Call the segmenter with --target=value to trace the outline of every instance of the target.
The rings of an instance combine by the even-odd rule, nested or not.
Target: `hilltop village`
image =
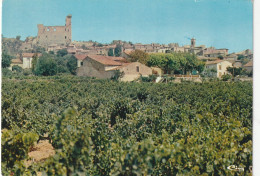
[[[75,57],[77,68],[74,73],[79,76],[84,76],[100,78],[112,78],[119,72],[124,74],[119,78],[124,81],[132,81],[137,79],[141,76],[146,78],[150,75],[156,75],[159,77],[166,75],[178,78],[198,78],[202,76],[221,78],[226,75],[237,76],[243,74],[243,75],[252,76],[253,62],[253,55],[251,50],[247,49],[237,53],[230,53],[227,48],[206,47],[205,45],[196,46],[196,38],[191,38],[189,45],[181,46],[177,43],[162,44],[154,43],[149,44],[133,43],[119,40],[115,40],[108,44],[104,44],[92,41],[72,41],[72,15],[68,15],[65,20],[65,26],[46,26],[42,24],[38,24],[38,33],[36,37],[27,37],[24,41],[20,40],[20,36],[13,38],[2,38],[2,49],[4,53],[12,57],[11,63],[9,69],[19,66],[23,69],[33,69],[33,59],[42,57],[43,53],[55,54],[64,52],[64,53]],[[195,60],[188,66],[181,68],[182,63],[179,57],[185,57],[189,63],[188,57]],[[159,62],[159,58],[163,58],[168,61],[164,64],[154,64],[154,60]],[[179,62],[173,66],[169,63]],[[179,69],[175,66],[179,64]]]

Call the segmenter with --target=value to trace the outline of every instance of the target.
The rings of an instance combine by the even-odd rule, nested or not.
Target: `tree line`
[[[77,62],[76,58],[72,55],[68,53],[66,49],[61,49],[63,50],[59,50],[56,54],[53,52],[51,52],[47,53],[45,52],[39,57],[36,52],[32,60],[32,68],[30,69],[24,69],[19,66],[16,65],[12,66],[12,71],[14,71],[18,73],[22,73],[25,75],[33,74],[37,76],[52,76],[58,74],[66,73],[75,75],[76,73],[77,66]],[[2,61],[3,75],[7,75],[12,73],[11,72],[8,68],[11,64],[11,59],[13,59],[13,57],[3,52],[2,57]]]
[[[204,69],[205,65],[205,62],[198,60],[195,54],[185,53],[158,53],[148,54],[140,50],[136,50],[130,53],[130,61],[135,62],[137,61],[142,63],[150,67],[158,67],[162,69],[167,74],[185,74],[190,73],[193,71],[197,71],[198,73],[202,73]]]

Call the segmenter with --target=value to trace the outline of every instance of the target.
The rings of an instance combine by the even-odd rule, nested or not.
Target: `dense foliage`
[[[8,130],[15,138],[15,143],[19,142],[18,148],[25,152],[16,151],[17,162],[26,159],[27,149],[37,136],[33,134],[41,136],[47,133],[56,152],[54,156],[40,163],[34,163],[31,168],[23,169],[23,165],[17,166],[6,159],[2,160],[2,168],[6,173],[27,172],[40,171],[49,175],[168,175],[233,175],[238,174],[226,168],[232,164],[245,169],[243,175],[249,175],[249,168],[252,164],[252,82],[224,82],[220,81],[199,83],[162,84],[144,83],[126,83],[75,77],[55,77],[26,77],[19,79],[3,79],[2,92],[2,127]],[[11,140],[10,135],[2,135],[2,156],[12,155],[13,148],[5,147],[12,144],[5,142]],[[23,134],[36,137],[28,137],[30,142],[23,145],[21,139]]]
[[[240,75],[247,75],[250,73],[247,73],[247,72],[244,68],[240,67],[239,68],[233,67],[228,67],[227,70],[231,75],[232,73],[232,77],[233,75],[234,77]]]
[[[122,46],[119,44],[117,44],[115,49],[114,52],[114,56],[118,57],[121,56],[122,50]]]
[[[137,62],[137,61],[143,64],[147,64],[148,58],[149,60],[149,55],[145,52],[141,50],[137,50],[139,49],[132,51],[130,54],[130,59],[131,57],[130,61],[133,62]]]
[[[12,56],[9,55],[5,53],[2,53],[2,68],[6,68],[10,66],[11,62]]]
[[[187,74],[187,72],[191,72],[190,73],[195,70],[199,72],[200,74],[204,69],[205,63],[197,59],[196,55],[187,53],[157,53],[155,54],[150,54],[147,64],[149,66],[156,66],[164,70],[166,74],[178,73],[181,74]]]
[[[52,76],[57,74],[60,73],[60,74],[65,73],[70,73],[74,75],[76,74],[77,65],[77,61],[75,57],[72,55],[66,54],[67,51],[63,50],[59,50],[61,51],[56,54],[45,53],[40,57],[34,56],[32,62],[32,71],[35,75],[42,76]]]

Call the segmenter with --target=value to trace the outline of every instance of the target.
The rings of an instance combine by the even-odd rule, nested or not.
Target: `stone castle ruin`
[[[69,44],[70,43],[71,43],[72,36],[71,33],[71,21],[72,15],[68,15],[66,18],[66,22],[65,26],[45,26],[42,24],[38,24],[38,31],[37,40],[37,44],[41,46],[46,47],[49,45],[53,44],[64,45],[64,46]]]

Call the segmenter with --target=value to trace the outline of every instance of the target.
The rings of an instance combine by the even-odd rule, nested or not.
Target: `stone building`
[[[122,78],[119,79],[122,81],[132,81],[137,80],[140,76],[149,77],[147,76],[152,75],[152,69],[149,67],[145,65],[140,63],[141,62],[134,62],[130,63],[126,63],[121,66],[118,67],[112,70],[119,70],[119,71],[124,73]]]
[[[70,43],[71,43],[72,36],[71,35],[71,20],[72,16],[70,15],[69,14],[66,18],[66,21],[65,26],[45,26],[42,24],[38,24],[38,30],[37,41],[38,45],[45,47],[52,44],[67,45]]]
[[[216,71],[212,73],[211,72],[212,76],[220,78],[224,75],[229,74],[229,72],[227,70],[228,67],[232,67],[232,63],[228,61],[221,60],[217,60],[215,61],[210,61],[206,62],[206,67],[204,71],[204,73],[208,71],[206,70],[214,70]]]
[[[148,76],[152,74],[152,69],[138,62],[128,63],[127,63],[126,59],[125,59],[121,57],[115,57],[96,55],[75,55],[78,61],[78,65],[77,74],[78,76],[82,76],[95,77],[101,79],[109,79],[113,76],[114,76],[117,70],[124,73],[123,77],[119,80],[124,81],[132,81],[139,78],[141,75],[144,76]]]
[[[87,55],[83,60],[81,57],[82,64],[80,64],[80,66],[77,70],[77,76],[83,76],[94,77],[102,79],[110,78],[114,75],[114,71],[112,69],[116,68],[119,66],[123,65],[122,63],[115,61],[108,56],[94,55]],[[79,57],[76,56],[76,57],[79,61]]]
[[[249,72],[253,71],[253,60],[249,61],[247,64],[246,63],[243,67]]]
[[[10,69],[11,71],[12,67],[12,66],[16,65],[22,67],[24,69],[31,69],[32,67],[32,61],[34,56],[39,57],[43,55],[39,53],[23,53],[15,59],[12,60],[9,70]]]

